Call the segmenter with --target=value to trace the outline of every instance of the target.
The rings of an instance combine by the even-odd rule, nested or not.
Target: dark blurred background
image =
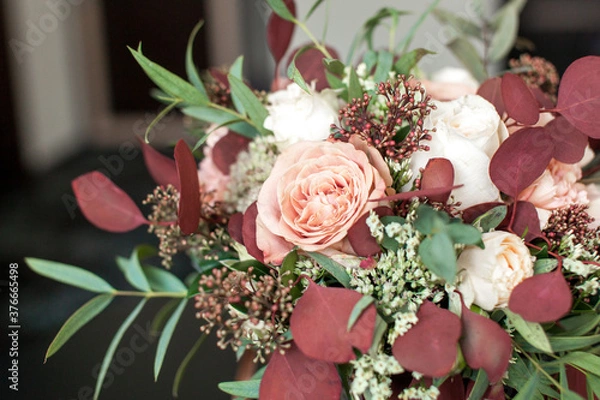
[[[170,70],[184,76],[184,55],[188,34],[199,19],[207,19],[194,48],[198,67],[229,64],[243,51],[246,56],[246,74],[255,87],[267,89],[273,68],[264,43],[266,12],[263,1],[223,0],[180,0],[176,2],[127,0],[114,1],[84,0],[3,0],[0,4],[0,175],[3,185],[0,195],[0,260],[3,273],[0,277],[0,399],[90,399],[95,382],[94,374],[115,331],[137,303],[132,299],[118,299],[80,332],[43,366],[46,348],[66,318],[92,296],[88,293],[32,274],[22,261],[25,256],[55,260],[87,268],[120,288],[128,288],[113,260],[116,255],[128,256],[135,244],[156,242],[142,227],[128,234],[111,234],[92,227],[74,207],[70,181],[82,173],[103,168],[109,171],[111,179],[140,204],[154,186],[143,165],[141,154],[125,159],[119,149],[135,143],[134,136],[141,135],[160,109],[148,94],[152,86],[126,49],[143,41],[144,54]],[[600,2],[596,0],[530,0],[522,15],[521,34],[536,44],[533,54],[548,58],[563,72],[570,62],[583,55],[600,54]],[[176,331],[158,382],[154,384],[152,370],[156,340],[148,337],[148,348],[116,366],[101,399],[168,399],[177,366],[200,333],[191,302]],[[211,338],[191,363],[181,386],[181,399],[228,399],[216,389],[217,382],[234,379],[235,361],[231,352],[217,350]],[[7,271],[10,263],[19,263],[19,367],[19,394],[7,390]],[[185,134],[181,117],[175,114],[156,126],[154,145],[167,151],[170,144]],[[125,336],[120,348],[125,355],[132,337],[142,337],[163,300],[152,300]],[[183,278],[192,271],[185,259],[178,259],[173,271]]]

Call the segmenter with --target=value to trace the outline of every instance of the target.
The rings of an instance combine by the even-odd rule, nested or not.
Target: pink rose
[[[540,219],[540,224],[544,227],[552,211],[575,203],[582,204],[588,204],[587,192],[584,185],[578,182],[582,176],[582,171],[579,164],[567,164],[554,160],[552,160],[547,168],[541,176],[518,196],[518,200],[527,201],[531,202],[537,208]]]
[[[281,263],[286,254],[296,246],[307,251],[326,251],[332,249],[348,251],[348,246],[343,242],[349,230],[364,213],[379,206],[380,202],[370,200],[384,197],[388,186],[392,180],[387,167],[380,154],[374,149],[361,142],[354,144],[340,142],[299,142],[289,147],[279,156],[269,177],[265,182],[258,196],[257,245],[263,252],[265,261],[277,264]]]
[[[220,168],[215,163],[212,156],[213,149],[219,140],[226,136],[229,131],[226,127],[221,127],[211,132],[207,140],[203,149],[204,157],[199,165],[198,176],[201,187],[201,191],[207,195],[206,201],[213,205],[216,202],[222,202],[224,199],[224,194],[230,180],[229,175],[222,172]],[[212,126],[207,130],[211,131]]]

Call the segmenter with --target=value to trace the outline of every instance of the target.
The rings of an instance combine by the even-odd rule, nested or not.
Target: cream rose
[[[267,108],[269,114],[264,123],[264,128],[272,130],[277,141],[284,147],[300,141],[319,141],[327,139],[330,134],[330,125],[337,122],[339,104],[335,92],[331,90],[324,90],[318,93],[311,89],[311,94],[307,93],[296,84],[292,83],[286,89],[275,92],[268,95],[269,104]]]
[[[520,238],[514,234],[502,231],[483,233],[482,238],[485,245],[485,250],[475,246],[467,246],[460,255],[457,261],[460,276],[462,280],[458,287],[467,306],[475,304],[487,311],[491,311],[496,308],[506,307],[512,290],[525,279],[533,275],[533,259],[528,249]]]
[[[488,171],[491,158],[500,145],[508,136],[507,128],[501,120],[493,105],[478,95],[469,95],[450,102],[436,102],[437,109],[432,112],[426,123],[428,128],[436,127],[436,131],[431,133],[432,140],[422,142],[430,147],[430,151],[418,151],[411,157],[411,168],[416,177],[419,173],[419,169],[425,167],[429,159],[439,157],[445,158],[452,162],[455,173],[455,185],[464,185],[452,191],[455,201],[461,202],[461,209],[485,202],[499,201],[500,197],[499,191],[492,182]]]
[[[380,203],[368,200],[381,198],[386,195],[386,188],[391,182],[389,171],[380,154],[374,148],[369,148],[362,142],[356,145],[339,142],[299,142],[289,147],[280,154],[269,177],[264,184],[258,196],[257,245],[263,252],[265,261],[279,264],[287,253],[295,246],[307,251],[323,251],[332,249],[348,251],[347,244],[343,243],[348,231],[364,213],[380,205]]]

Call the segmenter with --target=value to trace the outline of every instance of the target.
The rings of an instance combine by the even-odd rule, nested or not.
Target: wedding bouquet
[[[220,389],[240,398],[280,399],[591,399],[600,394],[599,242],[600,192],[593,182],[598,163],[591,146],[600,135],[596,119],[600,109],[600,57],[589,56],[573,62],[559,82],[555,68],[546,60],[526,55],[510,61],[510,69],[493,78],[488,76],[489,63],[503,59],[512,47],[521,1],[511,0],[489,21],[475,8],[472,20],[431,5],[398,46],[378,50],[372,43],[373,31],[387,21],[392,39],[404,11],[382,8],[360,28],[346,63],[308,31],[304,22],[323,1],[317,1],[304,20],[298,17],[293,0],[267,0],[273,11],[267,26],[267,42],[277,65],[271,92],[254,91],[242,78],[242,57],[227,69],[212,69],[202,76],[194,65],[191,48],[200,23],[191,34],[186,60],[188,82],[145,58],[140,47],[131,53],[158,88],[154,97],[167,105],[161,116],[177,107],[188,119],[190,132],[200,135],[192,149],[180,139],[170,159],[141,140],[146,166],[158,185],[145,201],[151,212],[146,218],[131,198],[99,172],[90,172],[72,181],[81,212],[97,227],[119,233],[144,225],[159,238],[159,247],[137,246],[129,258],[117,257],[117,264],[134,290],[118,290],[90,271],[51,261],[27,259],[29,266],[39,274],[99,294],[74,313],[50,345],[46,357],[53,355],[73,334],[120,296],[137,296],[141,300],[116,333],[100,368],[95,399],[121,338],[147,302],[158,297],[173,299],[158,314],[163,327],[157,346],[154,373],[157,378],[178,321],[189,302],[194,304],[201,335],[177,372],[174,396],[187,364],[206,335],[215,333],[220,347],[250,356],[257,368],[249,380],[221,383]],[[417,63],[432,52],[409,47],[419,25],[429,12],[456,33],[448,46],[468,70],[446,72],[426,81]],[[169,271],[174,254],[187,253],[194,271],[183,282]],[[295,26],[306,32],[313,43],[292,52],[287,51]],[[157,255],[167,269],[148,265],[147,259]],[[287,78],[279,75],[280,65],[288,63]]]

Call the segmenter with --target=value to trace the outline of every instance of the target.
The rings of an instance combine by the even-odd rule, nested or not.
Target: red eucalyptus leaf
[[[139,142],[140,142],[144,158],[145,164],[152,178],[157,184],[165,187],[171,184],[178,190],[180,190],[179,180],[176,165],[174,160],[165,156],[156,150],[142,139],[138,137]]]
[[[433,188],[400,193],[393,195],[377,199],[372,199],[368,201],[398,201],[409,200],[413,198],[429,198],[442,195],[447,192],[463,186],[464,185],[457,185],[453,186]]]
[[[454,183],[454,169],[452,163],[448,160],[444,158],[431,158],[428,162],[423,171],[421,181],[421,190],[436,189],[442,187],[451,187]],[[438,195],[433,195],[429,196],[430,200],[435,202],[446,203],[450,195],[451,190]]]
[[[260,383],[259,396],[260,400],[279,400],[283,399],[306,400],[339,400],[342,392],[342,385],[340,377],[334,363],[316,360],[308,357],[302,353],[294,342],[291,347],[285,350],[285,354],[275,351],[270,360]]]
[[[538,87],[532,87],[530,86],[529,88],[534,96],[538,102],[538,105],[543,108],[547,109],[551,109],[555,107],[555,105],[551,98]]]
[[[462,217],[464,222],[468,224],[472,224],[476,219],[484,214],[494,208],[505,204],[501,202],[488,202],[486,203],[481,203],[470,207],[464,210]],[[500,226],[505,222],[503,221]]]
[[[196,161],[191,151],[186,143],[181,138],[176,144],[174,153],[180,185],[180,196],[178,216],[178,223],[181,230],[184,234],[192,234],[197,230],[200,219],[201,204],[200,203],[200,192]]]
[[[322,60],[326,57],[317,49],[312,48],[307,50],[296,59],[295,64],[305,81],[309,83],[313,81],[317,81],[315,87],[318,92],[329,87],[325,72],[326,70]],[[333,49],[327,46],[325,46],[334,59],[338,59],[339,57],[338,53]],[[291,63],[297,51],[304,46],[294,50],[288,60],[288,65]]]
[[[348,331],[348,321],[355,305],[363,296],[359,293],[350,289],[330,287],[322,287],[310,281],[309,286],[294,308],[290,322],[291,332],[298,347],[309,357],[324,361],[339,363],[345,363],[356,358],[353,348],[356,348],[364,353],[368,351],[371,345],[375,326],[376,310],[373,304],[365,309],[350,331]]]
[[[257,245],[256,232],[256,221],[258,214],[257,203],[255,202],[250,206],[249,206],[243,215],[242,230],[242,242],[250,255],[261,262],[264,262],[264,256],[262,250],[259,249]]]
[[[563,163],[572,164],[579,162],[583,157],[586,148],[588,144],[588,137],[572,125],[567,119],[562,116],[558,116],[547,124],[543,129],[551,138],[554,144],[554,149],[553,158]]]
[[[502,377],[507,369],[512,353],[512,348],[511,339],[507,332],[503,329],[494,321],[471,311],[463,304],[461,316],[463,335],[460,341],[461,348],[466,361],[469,366],[474,369],[483,369],[486,373],[490,382],[493,384],[499,381]]]
[[[235,133],[230,130],[227,134],[217,141],[212,150],[212,158],[214,163],[221,172],[225,175],[229,175],[231,166],[235,163],[240,152],[246,150],[251,140],[248,138]]]
[[[572,366],[567,364],[566,369],[567,380],[569,389],[586,399],[588,398],[587,391],[587,379],[585,374]],[[594,395],[594,400],[598,400],[598,396]]]
[[[477,94],[493,104],[497,111],[500,116],[502,117],[506,110],[502,96],[501,88],[501,84],[502,80],[499,76],[485,80],[482,84],[478,89]]]
[[[600,138],[600,127],[598,124],[598,114],[600,111],[600,73],[600,56],[587,56],[574,61],[567,69],[563,75],[559,89],[557,106],[555,110],[565,117],[568,121],[585,134],[593,138]]]
[[[502,78],[501,83],[501,91],[503,100],[508,116],[521,124],[530,125],[534,125],[539,119],[539,108],[537,100],[521,77],[507,72]]]
[[[548,273],[538,274],[526,279],[514,288],[509,299],[508,308],[522,317],[527,321],[541,323],[557,321],[571,311],[573,301],[569,286],[564,277],[561,268],[557,268],[556,270]]]
[[[381,249],[379,245],[371,233],[366,221],[370,214],[367,212],[357,220],[357,221],[349,230],[347,236],[351,246],[358,256],[367,257],[380,253]],[[394,214],[390,207],[378,207],[373,210],[379,217],[395,215]]]
[[[125,232],[130,231],[144,224],[149,224],[133,200],[121,189],[100,172],[95,171],[80,176],[72,181],[72,187],[79,206],[83,214],[92,224],[101,229],[112,232]]]
[[[243,219],[244,217],[242,213],[239,212],[232,215],[229,220],[227,230],[230,235],[233,239],[239,243],[244,244],[243,233]]]
[[[405,369],[418,372],[428,377],[442,377],[450,373],[455,364],[458,353],[458,342],[461,335],[461,325],[460,320],[456,315],[449,311],[438,307],[427,300],[421,305],[417,314],[418,322],[403,335],[398,337],[393,345],[392,352],[394,356]]]
[[[503,142],[492,158],[489,169],[491,179],[498,189],[508,195],[515,197],[523,190],[533,183],[544,171],[548,165],[554,152],[552,141],[542,128],[525,128],[516,132]]]
[[[278,76],[278,67],[289,47],[295,26],[293,22],[285,20],[273,12],[270,17],[267,24],[267,43],[276,64],[275,75]],[[294,0],[283,0],[286,6],[292,15],[296,16],[296,8]]]
[[[541,231],[539,218],[535,207],[532,203],[524,201],[519,201],[517,204],[513,223],[511,228],[516,235],[523,237],[524,232],[527,232],[524,238],[526,242],[529,242],[536,238],[542,237],[542,231]],[[509,210],[508,219],[510,217],[512,210]]]

